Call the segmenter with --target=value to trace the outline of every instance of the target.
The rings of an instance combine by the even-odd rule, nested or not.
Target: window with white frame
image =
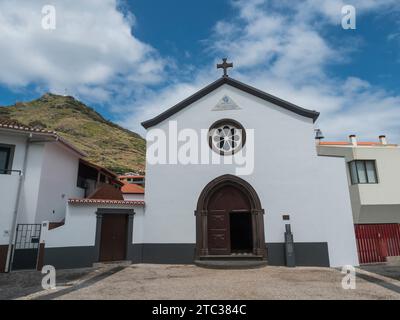
[[[377,177],[376,166],[375,160],[356,160],[349,162],[349,167],[351,179],[351,184],[374,184],[378,183]]]

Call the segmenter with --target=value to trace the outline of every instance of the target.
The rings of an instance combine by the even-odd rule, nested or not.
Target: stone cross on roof
[[[222,58],[223,62],[221,64],[217,64],[217,69],[218,69],[222,68],[224,71],[223,77],[228,77],[227,70],[228,68],[232,68],[233,67],[233,63],[229,63],[227,62],[227,58]]]

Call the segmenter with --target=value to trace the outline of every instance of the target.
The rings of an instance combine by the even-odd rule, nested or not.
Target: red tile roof
[[[128,183],[123,186],[122,186],[121,190],[123,194],[144,194],[145,192],[144,188],[136,184],[128,184]]]
[[[43,135],[47,136],[61,143],[70,149],[71,149],[80,155],[86,157],[87,155],[69,142],[57,134],[57,132],[38,128],[30,127],[20,123],[12,119],[0,118],[0,129],[5,129],[14,131],[31,133]]]
[[[122,191],[108,184],[103,184],[105,185],[100,186],[97,190],[88,197],[82,199],[72,198],[68,200],[69,203],[74,204],[102,204],[123,205],[140,206],[144,206],[144,201],[132,200],[123,200]],[[136,186],[139,188],[145,190],[139,186]]]
[[[342,145],[346,145],[351,146],[352,144],[351,142],[341,141],[322,141],[318,144],[321,145],[329,146]],[[398,146],[395,144],[387,144],[385,145],[379,142],[357,142],[357,146]]]
[[[43,129],[30,127],[20,123],[18,121],[10,119],[2,118],[0,118],[0,128],[3,128],[17,130],[30,132],[34,132],[50,134],[55,134],[56,136],[56,132]]]
[[[90,199],[87,198],[83,199],[69,199],[68,202],[72,204],[104,204],[123,205],[141,206],[145,205],[144,201],[121,200],[117,200],[97,199]]]
[[[94,192],[87,197],[89,199],[99,199],[118,200],[124,200],[121,190],[120,190],[116,188],[112,185],[107,184],[103,184],[97,188]]]

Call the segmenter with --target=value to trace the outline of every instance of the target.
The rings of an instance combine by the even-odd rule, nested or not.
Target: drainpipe
[[[23,183],[25,179],[25,175],[27,166],[27,161],[30,143],[31,143],[32,134],[31,132],[26,140],[23,168],[22,173],[20,174],[17,192],[13,218],[12,223],[9,241],[7,256],[5,270],[5,272],[11,272],[11,260],[12,252],[16,230],[20,199],[21,197]]]

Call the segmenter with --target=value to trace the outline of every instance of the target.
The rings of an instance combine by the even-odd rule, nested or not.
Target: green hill
[[[26,125],[55,131],[60,135],[88,154],[88,160],[118,173],[133,172],[143,172],[145,163],[145,140],[139,135],[121,127],[105,119],[93,109],[70,96],[63,96],[47,93],[40,98],[29,102],[18,102],[13,106],[0,107],[0,117],[12,119]]]

